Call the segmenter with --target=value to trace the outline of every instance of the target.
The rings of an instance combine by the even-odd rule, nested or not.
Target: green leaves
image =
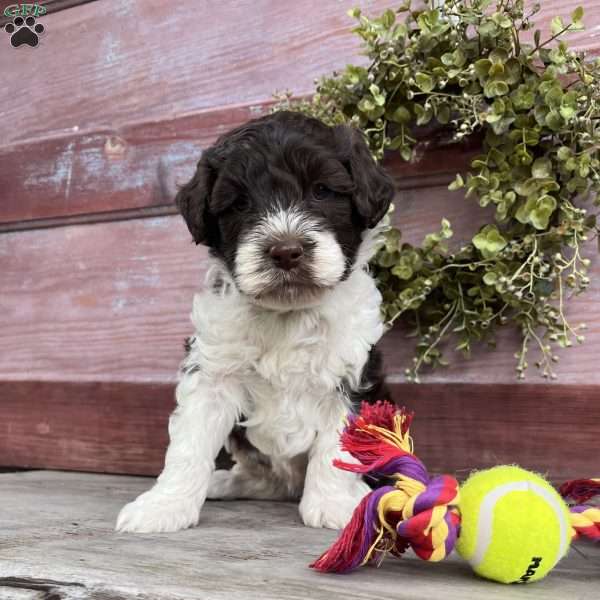
[[[385,110],[385,95],[378,92],[374,95],[370,94],[362,98],[358,103],[357,108],[362,113],[370,120],[376,120],[384,114]],[[370,87],[376,87],[375,85]]]
[[[441,56],[441,60],[444,65],[449,66],[463,67],[467,61],[467,57],[465,53],[459,47],[452,52],[446,53]]]
[[[584,15],[584,8],[581,6],[579,6],[572,12],[571,17],[573,22],[576,23],[581,23],[582,20]]]
[[[453,239],[450,223],[443,218],[440,230],[426,235],[418,247],[402,241],[398,228],[389,228],[371,267],[383,298],[382,311],[389,324],[400,319],[415,330],[415,358],[407,376],[417,382],[420,368],[444,365],[441,344],[467,354],[479,343],[493,344],[496,329],[505,324],[516,328],[522,337],[521,349],[516,353],[518,377],[527,370],[527,353],[536,345],[542,375],[553,377],[551,348],[570,345],[573,330],[555,306],[556,296],[564,286],[578,293],[589,287],[588,264],[582,256],[585,240],[595,235],[598,222],[590,204],[580,207],[585,197],[600,198],[600,61],[590,62],[563,42],[563,35],[582,28],[583,9],[575,9],[569,19],[557,17],[530,35],[532,7],[519,0],[509,2],[444,0],[443,11],[405,0],[399,8],[372,18],[355,8],[350,14],[357,22],[353,30],[363,43],[365,59],[319,81],[313,98],[293,102],[285,95],[280,108],[300,110],[332,125],[349,124],[362,130],[376,160],[383,160],[387,153],[395,153],[406,161],[418,161],[417,146],[443,143],[452,152],[452,144],[470,138],[481,146],[478,157],[448,185],[458,202],[461,189],[473,213],[473,221],[479,223],[478,206],[491,208],[494,216],[469,240]],[[457,344],[444,344],[452,336]],[[570,295],[562,293],[564,304]]]
[[[535,103],[535,91],[532,85],[525,84],[521,84],[512,92],[511,97],[515,110],[525,111],[533,107]]]
[[[402,105],[395,108],[389,115],[389,120],[398,123],[408,123],[412,120],[412,116],[410,110],[405,106]]]
[[[488,81],[484,86],[484,93],[488,98],[492,98],[504,95],[508,93],[510,89],[507,83],[503,81]]]
[[[434,82],[431,76],[425,73],[418,72],[415,76],[416,85],[424,92],[431,92],[434,87]]]
[[[381,23],[384,28],[390,29],[395,22],[396,17],[394,11],[390,9],[387,9],[380,18]]]
[[[571,21],[568,25],[564,23],[563,19],[559,16],[554,17],[551,22],[551,31],[554,36],[558,36],[567,31],[579,31],[585,28],[584,27],[582,20],[584,13],[583,7],[579,6],[571,13]]]
[[[413,109],[417,118],[416,123],[417,126],[425,125],[430,122],[433,117],[433,111],[430,107],[426,108],[419,104],[414,104]]]
[[[551,24],[551,31],[553,35],[558,35],[567,28],[563,20],[560,16],[556,16],[552,19]]]
[[[374,102],[378,106],[385,106],[386,94],[376,85],[372,83],[369,87],[369,91]]]
[[[552,173],[552,163],[550,159],[543,157],[535,160],[532,166],[532,176],[537,179],[542,179],[551,177]]]
[[[485,259],[490,259],[495,257],[499,252],[505,248],[507,241],[502,235],[495,225],[487,225],[480,230],[480,231],[472,240],[474,245]]]
[[[498,280],[498,276],[496,272],[492,271],[490,271],[485,273],[482,279],[485,284],[491,286],[495,284]]]
[[[474,68],[479,78],[483,81],[488,75],[492,66],[492,61],[487,58],[483,58],[478,60],[474,64]]]
[[[584,29],[584,24],[582,20],[584,15],[584,9],[582,6],[578,6],[571,14],[572,24],[571,22],[570,31],[580,31]]]
[[[444,252],[446,247],[442,245],[444,241],[450,239],[453,235],[453,233],[450,222],[444,218],[441,222],[441,228],[439,232],[426,235],[422,246],[425,252],[429,252],[437,248],[441,248]]]
[[[417,24],[421,31],[422,37],[429,39],[433,36],[438,36],[447,31],[450,27],[448,21],[440,18],[440,13],[438,9],[427,10],[420,13],[417,18]]]
[[[451,191],[455,191],[464,187],[465,183],[463,178],[461,174],[457,174],[455,179],[448,185],[448,189]]]
[[[521,204],[515,215],[515,219],[524,224],[529,224],[539,230],[544,230],[548,228],[550,219],[557,206],[557,202],[555,198],[549,195],[544,195],[540,197],[530,196],[525,203]]]
[[[346,69],[345,75],[348,81],[351,85],[364,84],[368,81],[368,70],[360,66],[348,65]]]

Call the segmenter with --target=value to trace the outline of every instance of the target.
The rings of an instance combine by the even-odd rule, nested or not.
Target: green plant
[[[544,40],[531,21],[540,4],[527,11],[524,0],[446,0],[416,11],[408,0],[395,11],[388,10],[378,18],[368,19],[357,8],[349,13],[359,21],[353,31],[363,39],[369,66],[350,65],[342,72],[320,80],[313,98],[297,101],[284,97],[280,105],[314,115],[329,123],[351,123],[364,131],[376,160],[381,160],[386,152],[398,152],[404,160],[412,160],[418,143],[441,138],[452,144],[476,137],[482,148],[464,177],[460,173],[448,188],[463,189],[482,206],[495,206],[495,222],[485,225],[470,241],[450,253],[445,243],[452,235],[450,223],[444,219],[440,231],[427,235],[420,248],[402,242],[399,229],[390,228],[372,266],[384,299],[383,312],[390,325],[400,318],[414,326],[417,341],[414,365],[405,372],[410,380],[418,381],[421,367],[443,365],[442,342],[454,335],[456,348],[468,355],[476,341],[493,344],[498,326],[512,323],[520,332],[523,341],[516,355],[518,377],[523,378],[531,345],[540,349],[538,365],[543,376],[554,378],[555,346],[566,347],[583,340],[582,326],[572,327],[564,314],[568,296],[587,289],[589,260],[581,255],[584,243],[596,234],[596,215],[587,212],[600,187],[600,130],[600,60],[588,63],[582,54],[571,51],[560,37],[582,29],[583,10],[577,7],[567,24],[559,17],[552,19],[550,37]]]

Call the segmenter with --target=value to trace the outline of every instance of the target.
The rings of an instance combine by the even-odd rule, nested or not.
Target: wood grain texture
[[[2,275],[2,292],[0,296],[0,348],[0,379],[89,381],[172,382],[182,355],[182,339],[191,333],[189,318],[193,294],[201,289],[206,263],[206,250],[191,243],[189,234],[181,218],[175,215],[143,219],[0,234],[0,271]],[[470,205],[456,194],[439,187],[400,191],[395,218],[408,242],[419,243],[425,233],[436,230],[442,214],[450,218],[455,227],[457,241],[467,239],[475,233],[480,223],[473,219]],[[584,346],[561,351],[560,383],[599,383],[600,378],[596,360],[600,347],[600,264],[595,261],[591,287],[587,293],[571,300],[568,305],[569,314],[575,324],[583,319],[588,325],[587,340]],[[469,362],[450,352],[451,366],[423,376],[425,382],[465,381],[506,383],[514,381],[514,353],[519,343],[507,333],[496,352],[478,348]],[[393,381],[403,381],[403,371],[410,364],[414,340],[406,338],[401,329],[394,329],[382,339]],[[482,220],[488,217],[482,212],[476,215]],[[538,380],[532,367],[533,381]]]
[[[417,454],[431,471],[458,473],[464,477],[473,469],[486,468],[501,464],[517,463],[526,468],[541,472],[557,482],[598,472],[598,459],[590,449],[597,446],[600,429],[600,386],[580,384],[581,385],[453,383],[421,385],[401,384],[392,386],[395,401],[416,411],[412,433]]]
[[[109,130],[32,142],[0,149],[0,173],[10,173],[3,191],[7,198],[0,210],[0,232],[69,224],[80,221],[120,220],[126,214],[137,210],[139,215],[158,210],[164,214],[174,213],[173,200],[177,187],[189,179],[203,150],[228,130],[260,115],[268,114],[272,102],[250,106],[231,107],[158,123],[126,126],[118,134]],[[478,151],[471,146],[436,147],[419,154],[416,160],[409,163],[402,161],[396,153],[389,155],[383,163],[395,179],[399,191],[448,183],[458,171],[464,171]]]
[[[0,54],[0,70],[5,76],[0,96],[4,117],[0,122],[0,138],[5,144],[43,137],[54,137],[71,133],[74,129],[90,131],[164,119],[169,116],[188,114],[217,107],[264,102],[276,90],[292,89],[295,93],[312,92],[314,78],[343,66],[357,56],[358,40],[348,31],[354,22],[345,11],[356,5],[372,16],[398,4],[392,0],[350,1],[316,3],[312,0],[282,3],[277,0],[238,0],[197,4],[194,0],[180,0],[176,8],[159,0],[97,0],[45,17],[48,33],[37,50],[20,54],[17,68],[12,52]],[[592,0],[546,0],[536,21],[547,27],[555,14],[567,15],[579,4],[586,5],[588,31],[572,35],[576,48],[597,48],[600,23],[600,6]],[[53,57],[39,69],[41,51]],[[44,98],[43,113],[31,98]],[[234,27],[237,35],[228,35]]]
[[[425,563],[409,552],[400,559],[389,559],[378,569],[362,569],[349,576],[322,575],[309,569],[308,564],[330,545],[338,534],[334,531],[302,527],[295,504],[280,502],[209,502],[204,507],[198,527],[173,534],[117,534],[113,529],[116,516],[122,505],[146,489],[150,482],[141,478],[65,473],[34,472],[0,475],[0,498],[3,508],[0,518],[3,534],[0,550],[0,597],[15,588],[3,587],[3,577],[34,583],[54,579],[57,596],[64,600],[313,600],[344,598],[351,600],[429,600],[434,597],[455,600],[482,598],[490,600],[591,600],[597,596],[597,564],[600,557],[600,546],[580,545],[588,560],[573,550],[544,581],[530,586],[498,585],[476,578],[465,561],[454,555],[441,563]]]
[[[285,5],[273,0],[199,4],[191,0],[179,2],[176,9],[158,0],[100,0],[44,18],[47,32],[36,52],[20,53],[18,68],[8,52],[0,54],[0,70],[9,74],[0,94],[4,120],[0,120],[0,225],[28,220],[52,219],[171,204],[174,182],[187,179],[204,148],[227,130],[265,112],[275,91],[290,88],[300,94],[312,91],[314,78],[341,66],[358,53],[358,43],[349,31],[352,21],[338,3],[319,5],[319,22],[305,20],[305,11],[317,8],[311,0]],[[392,1],[358,2],[376,13],[384,10]],[[40,71],[37,59],[43,50],[54,58]],[[39,105],[26,99],[43,97],[44,114],[38,114]],[[233,23],[245,23],[236,35],[228,35]],[[161,43],[148,43],[159,30]],[[95,36],[94,43],[84,43],[87,37]]]
[[[312,78],[345,63],[357,50],[347,31],[344,2],[319,4],[319,25],[304,18],[316,5],[308,0],[291,5],[265,0],[252,4],[242,0],[201,8],[187,0],[173,8],[157,0],[132,2],[99,0],[47,17],[48,35],[38,50],[19,52],[18,87],[13,54],[0,52],[0,68],[7,76],[0,92],[0,229],[88,222],[36,231],[16,231],[0,235],[0,465],[41,466],[154,474],[162,463],[167,418],[183,338],[191,332],[188,314],[206,268],[206,250],[192,246],[185,224],[173,212],[172,199],[176,184],[187,180],[202,149],[227,129],[268,110],[270,91],[294,84],[295,93],[312,90]],[[426,384],[416,389],[402,384],[404,370],[412,358],[412,342],[397,328],[382,340],[390,377],[404,397],[414,398],[428,426],[418,436],[433,441],[424,448],[434,465],[464,468],[466,458],[491,465],[516,447],[530,466],[544,470],[543,461],[560,432],[556,424],[539,423],[537,411],[557,416],[574,394],[571,426],[575,449],[556,458],[556,467],[567,473],[567,460],[586,469],[584,443],[593,448],[595,441],[585,422],[600,430],[594,406],[600,398],[600,376],[595,359],[600,351],[600,265],[595,265],[590,292],[568,303],[573,320],[585,319],[589,326],[586,346],[561,353],[559,385],[501,386],[514,381],[514,353],[518,343],[509,331],[501,337],[498,351],[477,350],[470,362],[450,353],[451,367],[421,377]],[[399,186],[395,217],[407,241],[419,244],[424,234],[437,229],[442,214],[453,221],[456,243],[469,238],[490,215],[464,201],[461,193],[449,193],[443,184],[469,161],[473,150],[465,147],[430,151],[416,164],[387,163]],[[575,38],[582,47],[598,46],[600,7],[589,6],[590,31]],[[570,12],[577,2],[545,2],[541,19]],[[506,405],[523,426],[503,433],[501,423]],[[464,433],[464,420],[455,416],[458,409],[473,417],[465,444],[449,450]],[[479,404],[492,397],[496,413],[489,427]],[[127,412],[138,430],[121,429],[120,410]],[[373,13],[394,2],[364,2],[362,7]],[[42,93],[44,112],[38,119],[39,103],[24,101]],[[246,24],[239,36],[228,35],[233,22]],[[38,68],[42,50],[54,58]],[[139,42],[153,39],[160,26],[161,44]]]
[[[177,11],[158,1],[98,1],[45,17],[48,31],[37,53],[27,50],[19,55],[18,69],[9,52],[0,55],[0,69],[9,76],[0,94],[0,105],[4,106],[0,127],[0,186],[3,201],[0,207],[0,231],[80,221],[82,215],[111,215],[118,220],[120,212],[159,206],[168,213],[175,183],[185,181],[201,153],[222,132],[270,109],[272,91],[290,88],[298,95],[311,92],[314,78],[348,62],[359,60],[357,43],[349,31],[352,22],[342,11],[345,2],[320,4],[318,25],[303,18],[306,11],[316,10],[311,0],[287,5],[285,10],[274,0],[261,0],[258,5],[239,0],[212,7],[193,5],[204,26],[200,36],[185,16],[192,10],[192,0],[177,4]],[[389,161],[402,187],[430,186],[432,174],[441,183],[466,166],[473,152],[459,148],[429,152],[410,165],[393,158]],[[589,6],[590,32],[573,36],[577,47],[593,48],[599,44],[600,8]],[[366,11],[376,15],[393,1],[362,2]],[[42,51],[52,53],[53,61],[40,71],[37,60]],[[546,2],[538,21],[547,24],[555,7]],[[244,21],[243,35],[229,36],[225,33],[232,24]],[[44,115],[35,113],[40,106],[25,99],[43,96]],[[567,13],[578,3],[561,2],[560,13]],[[160,27],[161,44],[146,44]],[[95,43],[83,43],[90,31],[96,35]]]
[[[2,193],[6,199],[0,211],[0,224],[12,223],[19,227],[36,225],[26,221],[44,219],[63,219],[60,223],[68,222],[79,215],[114,213],[111,218],[119,219],[124,211],[145,207],[165,207],[174,212],[173,201],[178,184],[183,184],[190,178],[203,149],[215,141],[218,136],[236,126],[268,111],[270,103],[255,106],[230,107],[165,122],[126,126],[119,130],[109,128],[88,133],[80,133],[0,148],[0,180],[6,180]]]
[[[70,381],[173,381],[179,361],[183,358],[183,339],[192,332],[189,317],[193,293],[200,288],[206,266],[206,248],[194,246],[183,220],[176,216],[11,233],[0,235],[0,271],[3,275],[0,303],[0,347],[12,349],[0,355],[0,379],[58,379]]]
[[[168,437],[167,429],[168,417],[174,406],[174,389],[172,385],[143,384],[58,382],[16,382],[0,381],[0,465],[7,467],[45,468],[147,475],[157,474],[162,468]]]
[[[600,424],[600,385],[540,385],[539,384],[392,384],[393,399],[417,413],[412,431],[418,455],[431,472],[466,474],[473,469],[514,462],[542,473],[557,481],[573,478],[595,476],[598,468],[596,449]],[[162,468],[167,439],[167,419],[174,406],[174,386],[166,384],[34,382],[0,381],[0,467],[48,468],[134,474],[158,474]]]
[[[90,132],[112,128],[116,130],[133,123],[157,121],[225,106],[263,102],[271,98],[274,91],[292,88],[295,93],[312,92],[314,78],[340,67],[358,52],[359,42],[349,31],[353,21],[345,12],[355,4],[375,14],[394,4],[392,0],[316,3],[311,0],[281,3],[277,0],[240,0],[198,3],[194,0],[181,0],[176,6],[159,0],[98,0],[46,17],[47,35],[36,51],[21,53],[17,69],[12,52],[0,54],[0,69],[5,75],[0,97],[4,117],[0,123],[0,139],[6,144],[71,134],[74,130]],[[53,56],[40,70],[39,61],[42,54]],[[43,111],[30,99],[45,98]],[[305,17],[318,11],[318,19]]]

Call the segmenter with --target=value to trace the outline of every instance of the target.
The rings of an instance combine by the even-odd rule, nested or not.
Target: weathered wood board
[[[391,0],[353,1],[317,3],[311,0],[282,3],[277,0],[239,0],[222,3],[199,3],[192,0],[182,0],[174,7],[159,0],[98,0],[44,16],[46,31],[37,50],[20,48],[16,70],[16,55],[8,49],[0,54],[0,71],[5,75],[0,93],[0,188],[3,200],[0,215],[0,228],[22,227],[25,220],[38,227],[40,220],[72,219],[77,216],[170,205],[170,196],[164,192],[167,178],[178,178],[192,168],[200,150],[225,130],[267,110],[274,92],[289,89],[299,96],[314,91],[314,79],[352,62],[361,62],[359,40],[349,32],[354,21],[345,14],[347,9],[357,5],[373,16],[399,4]],[[585,3],[589,30],[570,36],[574,48],[589,50],[592,56],[599,51],[600,5],[589,1]],[[536,20],[545,33],[554,14],[568,15],[581,1],[545,1]],[[41,70],[39,58],[52,55],[52,61],[46,60]],[[318,12],[318,20],[305,17]],[[410,166],[418,172],[424,167]]]
[[[166,421],[173,404],[173,386],[178,365],[183,356],[182,340],[191,333],[189,315],[193,293],[201,289],[207,250],[194,246],[180,216],[159,217],[0,234],[0,270],[3,274],[0,302],[0,447],[0,465],[59,468],[145,474],[157,473],[161,469],[166,438]],[[600,276],[590,290],[568,305],[573,319],[589,323],[586,345],[561,352],[558,381],[544,384],[532,369],[528,385],[516,384],[513,355],[518,343],[507,330],[495,351],[479,348],[469,362],[450,352],[451,367],[424,374],[422,387],[405,386],[403,370],[410,362],[414,343],[399,329],[389,332],[382,340],[388,376],[397,391],[397,400],[415,411],[420,453],[433,468],[451,471],[492,465],[501,462],[515,462],[546,472],[557,479],[594,475],[597,467],[592,449],[600,429],[600,379],[596,359],[600,346]],[[440,186],[400,190],[395,217],[407,241],[418,242],[425,233],[436,229],[441,213],[453,221],[458,239],[471,235],[479,225],[468,217],[469,206]],[[568,438],[568,449],[556,442]]]
[[[199,3],[194,0],[182,0],[175,6],[159,0],[98,0],[42,17],[48,31],[35,51],[19,52],[18,69],[14,68],[16,55],[9,51],[0,53],[0,67],[5,83],[0,90],[0,105],[5,116],[0,122],[0,138],[3,144],[21,143],[26,140],[61,136],[75,131],[88,132],[108,127],[118,129],[126,124],[166,120],[170,117],[239,104],[251,105],[270,99],[273,91],[290,89],[299,95],[314,90],[313,79],[353,61],[360,47],[359,39],[348,31],[355,23],[345,12],[356,5],[372,16],[399,5],[398,0],[346,0],[335,2],[260,0]],[[554,15],[568,16],[577,5],[585,5],[588,30],[569,36],[572,47],[595,51],[599,49],[600,5],[588,0],[545,0],[535,22],[546,32]],[[40,58],[51,55],[53,60],[44,61],[44,68],[40,70]],[[44,97],[43,108],[30,100]]]
[[[192,332],[189,317],[193,294],[201,289],[206,265],[206,249],[194,246],[183,221],[178,215],[0,234],[0,272],[2,276],[0,303],[0,380],[38,380],[164,382],[173,381],[178,364],[182,358],[182,340]],[[441,216],[446,215],[454,225],[457,240],[470,238],[480,225],[472,216],[473,206],[442,187],[400,191],[396,204],[395,218],[408,242],[420,242],[424,234],[438,229]],[[597,356],[600,351],[600,263],[595,261],[590,290],[569,302],[568,313],[575,323],[585,321],[589,326],[585,345],[560,352],[559,383],[586,384],[600,383]],[[518,342],[509,336],[500,341],[498,351],[480,349],[467,362],[450,351],[451,366],[423,376],[425,382],[465,382],[508,383],[515,381],[515,352]],[[403,369],[411,364],[413,342],[401,330],[393,330],[384,339],[389,374],[395,382],[403,381]],[[532,366],[530,377],[539,382],[539,377]],[[587,250],[593,259],[594,247]]]
[[[600,428],[600,395],[598,386],[535,385],[529,384],[399,384],[391,386],[395,400],[417,413],[412,430],[418,455],[432,472],[467,473],[474,469],[513,463],[544,473],[558,483],[568,479],[598,475],[597,445]],[[162,468],[167,441],[168,417],[174,406],[174,385],[122,383],[46,382],[16,382],[0,382],[0,465],[135,474],[158,474]]]
[[[174,5],[154,0],[84,2],[56,0],[53,7],[74,6],[43,18],[48,31],[38,49],[1,50],[0,69],[4,76],[0,101],[0,233],[0,258],[0,464],[144,473],[155,473],[161,466],[176,369],[182,355],[181,340],[190,333],[189,314],[193,293],[201,289],[207,251],[192,246],[187,230],[172,205],[174,188],[189,176],[201,150],[225,130],[268,110],[272,91],[289,87],[298,95],[313,90],[313,78],[356,59],[358,46],[345,10],[359,4],[371,16],[399,3],[388,0],[284,3],[272,0],[201,3],[185,0]],[[423,377],[425,388],[406,387],[402,373],[411,360],[412,344],[399,329],[391,332],[383,340],[389,376],[403,401],[417,412],[424,453],[436,468],[481,466],[499,460],[517,460],[559,476],[589,475],[595,432],[599,431],[600,376],[595,362],[600,348],[600,267],[595,266],[592,289],[568,305],[575,322],[583,319],[589,324],[586,346],[561,353],[559,384],[546,384],[531,374],[538,387],[514,385],[514,339],[505,334],[497,351],[477,350],[469,363],[455,356],[451,367]],[[416,164],[388,161],[399,187],[396,218],[407,241],[416,242],[436,228],[442,215],[451,218],[458,240],[470,238],[485,217],[482,210],[474,220],[472,206],[444,188],[451,175],[468,163],[470,149],[455,147],[428,153]],[[586,1],[588,31],[572,36],[575,46],[596,53],[600,47],[600,4]],[[548,23],[555,14],[567,15],[580,1],[544,1],[538,23]],[[569,452],[562,452],[554,442],[564,434],[558,414],[569,414]],[[318,22],[305,17],[318,11]],[[456,411],[469,415],[468,425]]]
[[[296,93],[311,92],[314,78],[345,65],[359,50],[359,40],[349,32],[352,22],[342,4],[334,2],[316,4],[310,0],[283,4],[277,0],[199,3],[194,0],[182,0],[175,6],[160,0],[99,0],[44,17],[46,32],[35,52],[19,52],[19,69],[12,68],[16,57],[9,48],[0,54],[0,71],[5,74],[0,96],[2,115],[0,122],[0,188],[5,199],[0,222],[114,210],[170,202],[161,196],[162,170],[175,170],[184,159],[187,167],[194,164],[203,140],[257,114],[254,107],[271,101],[275,92],[293,88]],[[391,0],[353,2],[376,13],[394,4]],[[304,15],[318,9],[318,26]],[[52,56],[40,70],[40,58]],[[32,98],[43,98],[43,103],[31,102]]]
[[[304,528],[294,505],[289,503],[233,502],[210,502],[205,506],[199,527],[173,534],[117,534],[112,530],[119,508],[148,487],[150,480],[139,478],[44,472],[0,474],[0,599],[5,600],[37,599],[56,600],[295,600],[340,598],[372,600],[413,600],[483,598],[490,600],[563,600],[567,598],[596,599],[600,578],[600,546],[584,544],[581,549],[585,557],[573,550],[544,581],[528,586],[504,586],[475,578],[466,563],[455,556],[439,564],[424,563],[409,553],[400,560],[388,559],[379,569],[367,568],[348,576],[315,574],[308,566],[337,536],[333,531]]]

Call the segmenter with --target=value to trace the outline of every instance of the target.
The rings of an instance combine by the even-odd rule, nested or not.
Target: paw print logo
[[[5,32],[11,35],[10,40],[12,46],[16,48],[22,45],[26,44],[32,47],[36,47],[39,41],[39,37],[45,30],[44,26],[40,23],[36,23],[35,17],[29,16],[25,18],[18,16],[13,19],[12,23],[6,24],[4,28]]]

